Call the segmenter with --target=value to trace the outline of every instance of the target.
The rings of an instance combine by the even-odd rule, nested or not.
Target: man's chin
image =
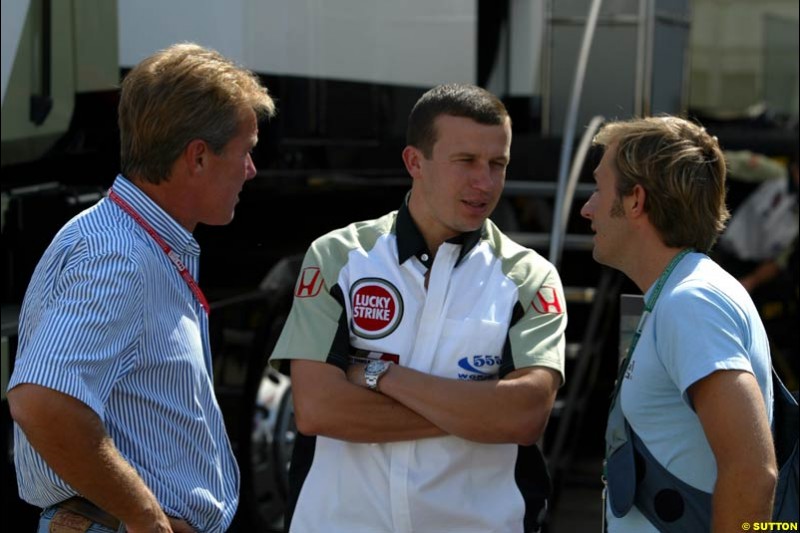
[[[595,261],[596,262],[602,265],[609,266],[611,266],[608,262],[604,256],[601,251],[598,250],[597,246],[595,246],[592,251],[592,256]]]
[[[221,216],[206,220],[201,222],[205,225],[210,226],[224,226],[230,224],[235,216],[235,214],[232,210],[229,216]]]
[[[488,217],[482,217],[478,219],[476,218],[467,220],[461,225],[460,232],[465,233],[473,232],[482,228],[485,222]]]

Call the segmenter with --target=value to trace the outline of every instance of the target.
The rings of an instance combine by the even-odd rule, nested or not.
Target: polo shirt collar
[[[414,256],[429,269],[432,265],[433,256],[428,248],[423,236],[411,215],[408,206],[409,192],[398,211],[395,227],[397,238],[398,259],[400,264]],[[479,229],[463,233],[444,242],[461,245],[461,250],[455,266],[458,266],[462,260],[478,243],[485,236],[486,226],[486,221]]]
[[[120,174],[116,178],[112,186],[113,190],[137,212],[176,253],[194,256],[199,256],[200,252],[199,245],[191,233],[182,226],[133,183]]]

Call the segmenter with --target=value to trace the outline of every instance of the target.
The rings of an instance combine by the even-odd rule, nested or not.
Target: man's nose
[[[471,183],[474,188],[484,191],[491,190],[495,180],[495,176],[493,176],[491,167],[489,163],[476,165],[471,176]]]
[[[587,219],[591,220],[593,215],[593,207],[592,205],[593,195],[582,207],[580,211],[581,216]]]
[[[255,177],[257,170],[252,159],[252,155],[248,154],[246,164],[246,180],[249,180]]]

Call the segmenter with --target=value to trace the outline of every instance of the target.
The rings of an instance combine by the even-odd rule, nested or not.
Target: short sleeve
[[[750,340],[745,320],[735,303],[720,291],[691,284],[681,284],[669,296],[657,304],[656,329],[656,339],[658,354],[668,373],[688,403],[687,390],[691,385],[718,370],[741,370],[754,373],[746,350]]]
[[[321,257],[313,245],[307,252],[295,286],[293,304],[278,341],[271,356],[271,364],[275,367],[279,366],[281,360],[292,359],[305,359],[323,362],[327,361],[332,349],[341,339],[336,338],[340,328],[340,320],[344,311],[342,305],[334,296],[331,291],[336,289],[336,280],[328,279]]]
[[[68,263],[64,270],[54,274],[52,290],[44,301],[28,303],[35,311],[27,313],[23,307],[21,328],[25,328],[9,388],[22,383],[33,383],[59,391],[76,398],[89,406],[102,418],[104,405],[113,386],[132,366],[143,325],[143,277],[136,263],[120,253],[109,252]],[[49,282],[35,279],[31,284]]]
[[[561,376],[562,386],[565,380],[564,365],[565,340],[564,335],[567,322],[566,306],[561,280],[553,267],[540,283],[530,282],[520,288],[520,304],[522,315],[509,329],[509,342],[514,368],[522,368],[534,366],[542,366],[556,370]]]

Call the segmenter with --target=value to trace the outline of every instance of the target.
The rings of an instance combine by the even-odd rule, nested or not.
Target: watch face
[[[367,387],[372,390],[377,390],[378,381],[388,368],[390,363],[382,360],[370,361],[365,367],[364,376]]]
[[[365,369],[367,373],[378,373],[382,371],[385,367],[387,363],[381,360],[373,360],[375,361],[370,361],[367,365],[366,369]]]

